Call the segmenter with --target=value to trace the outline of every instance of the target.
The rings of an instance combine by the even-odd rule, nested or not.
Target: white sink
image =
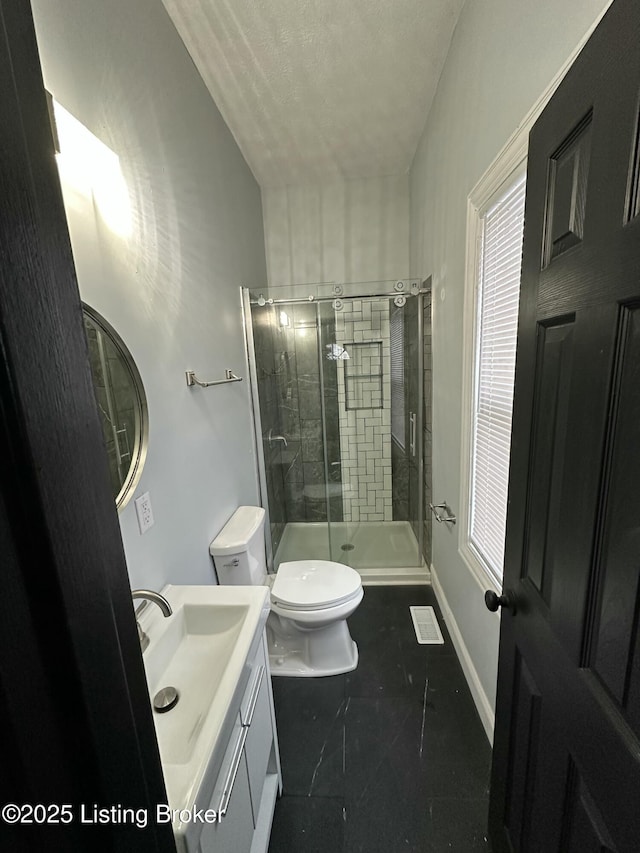
[[[194,804],[196,794],[200,800],[209,782],[212,787],[217,775],[238,700],[247,682],[248,672],[245,666],[250,651],[260,637],[269,611],[269,595],[267,587],[217,586],[168,586],[161,591],[172,606],[173,614],[165,618],[155,605],[149,603],[139,621],[151,641],[143,656],[151,701],[161,687],[175,687],[180,697],[175,707],[164,713],[153,713],[169,803],[172,809],[187,809]]]

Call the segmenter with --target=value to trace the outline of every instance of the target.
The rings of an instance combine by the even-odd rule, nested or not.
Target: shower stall
[[[430,499],[431,394],[430,291],[414,280],[357,284],[328,284],[270,288],[266,294],[242,289],[262,503],[267,512],[267,560],[273,570],[286,560],[326,559],[344,563],[359,571],[366,583],[413,583],[426,580],[430,562],[431,534],[428,506]]]

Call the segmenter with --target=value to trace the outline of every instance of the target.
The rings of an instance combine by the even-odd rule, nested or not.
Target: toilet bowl
[[[267,636],[272,675],[303,676],[323,676],[344,673],[356,668],[358,661],[358,649],[350,635],[346,620],[355,610],[363,597],[361,578],[353,569],[342,564],[323,560],[302,560],[282,563],[275,575],[267,575],[264,551],[264,509],[257,507],[239,507],[210,546],[219,582],[223,584],[269,585],[271,592],[271,611],[267,623]]]

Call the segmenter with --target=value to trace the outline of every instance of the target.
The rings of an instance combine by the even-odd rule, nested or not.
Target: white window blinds
[[[405,446],[405,404],[404,381],[404,309],[392,306],[390,320],[390,375],[391,397],[391,435],[403,450]]]
[[[481,244],[478,285],[475,367],[475,395],[473,417],[471,493],[470,498],[470,542],[489,570],[500,580],[503,572],[512,413],[525,196],[525,176],[521,175],[482,217]]]

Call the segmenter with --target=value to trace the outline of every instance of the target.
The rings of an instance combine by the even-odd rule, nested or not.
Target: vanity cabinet
[[[266,638],[263,634],[259,647],[253,659],[248,662],[249,678],[235,718],[213,794],[207,807],[216,811],[219,819],[214,823],[204,824],[197,846],[185,845],[185,853],[267,853],[276,798],[281,786],[281,778]]]

